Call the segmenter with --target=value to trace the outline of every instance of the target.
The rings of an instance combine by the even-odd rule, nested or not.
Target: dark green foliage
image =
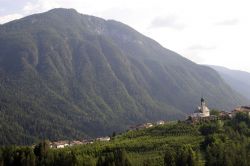
[[[214,135],[206,135],[203,142],[202,142],[201,146],[203,149],[207,149],[205,148],[207,147],[216,141],[216,139]]]
[[[81,164],[81,162],[79,162],[75,153],[73,152],[60,152],[57,154],[55,154],[54,158],[51,159],[48,163],[48,165],[52,165],[53,164],[53,165],[64,166],[74,166],[81,165],[79,164],[83,165],[83,163]],[[52,160],[53,162],[52,164],[51,162]],[[88,164],[86,163],[84,164],[86,165]]]
[[[209,135],[214,133],[218,131],[219,130],[219,126],[218,125],[214,123],[209,123],[211,124],[204,124],[200,127],[199,131],[200,131],[202,135]]]
[[[2,165],[11,166],[34,166],[36,165],[35,156],[31,148],[25,147],[19,147],[9,146],[11,147],[2,148],[1,151],[2,151],[1,158],[1,163]]]
[[[242,113],[238,113],[233,119],[226,122],[224,127],[220,130],[216,130],[216,132],[211,132],[206,136],[204,140],[201,144],[202,149],[205,149],[206,165],[209,166],[217,165],[220,166],[229,166],[240,165],[245,166],[249,165],[250,160],[249,159],[250,151],[249,144],[250,146],[249,137],[249,127],[246,122],[248,122],[249,118],[250,117],[246,114]]]
[[[128,156],[126,151],[124,149],[120,150],[122,149],[119,149],[115,151],[114,154],[115,160],[115,164],[118,166],[118,165],[121,166],[130,166],[132,165],[130,160]]]
[[[235,130],[241,134],[243,134],[249,136],[250,136],[250,129],[249,131],[250,123],[250,117],[248,113],[247,113],[240,112],[236,114],[235,118],[231,121],[230,121],[229,125],[231,125]]]
[[[183,119],[187,113],[193,112],[194,106],[198,105],[201,93],[206,90],[206,98],[209,106],[219,108],[231,108],[245,102],[243,98],[235,93],[223,82],[215,71],[207,67],[198,65],[161,46],[156,42],[142,35],[124,24],[114,21],[108,21],[91,16],[82,15],[73,10],[61,9],[55,9],[48,12],[27,17],[0,26],[0,134],[0,145],[15,144],[31,144],[40,139],[56,140],[61,139],[81,139],[88,136],[110,135],[114,130],[118,132],[125,130],[131,125],[149,121],[155,121],[161,119]]]
[[[240,112],[236,114],[234,119],[233,119],[232,123],[237,124],[242,123],[240,122],[245,122],[246,124],[246,125],[250,126],[250,118],[248,113]]]
[[[174,149],[172,148],[167,148],[166,153],[165,151],[164,161],[164,165],[167,166],[176,166],[176,153]]]
[[[206,165],[211,166],[215,165],[222,166],[232,166],[236,165],[247,166],[249,165],[249,158],[248,160],[249,150],[246,146],[246,142],[220,142],[220,141],[212,144],[207,147],[206,154],[207,161]]]
[[[129,159],[125,150],[124,149],[120,150],[122,149],[118,149],[110,152],[106,152],[104,156],[101,156],[99,157],[97,162],[97,166],[130,166],[132,165]]]
[[[216,165],[221,166],[249,166],[250,160],[250,141],[249,137],[243,133],[239,134],[238,129],[231,126],[232,122],[237,121],[239,123],[244,122],[235,117],[235,119],[223,121],[224,123],[220,130],[204,136],[198,132],[200,125],[191,125],[183,123],[172,123],[147,129],[135,131],[131,131],[116,136],[109,142],[102,142],[98,141],[92,144],[69,147],[62,149],[48,149],[47,143],[43,141],[34,147],[17,147],[13,146],[3,147],[0,148],[0,164],[4,166],[15,165],[28,165],[69,166],[147,166],[159,166],[163,165],[170,166],[212,166]],[[179,134],[169,135],[171,134],[161,135],[168,129],[172,129],[176,128],[175,133],[179,132]],[[190,131],[190,127],[198,133],[190,135],[187,131]],[[216,124],[216,122],[211,122],[212,124]]]
[[[176,153],[174,162],[168,163],[170,162],[166,160],[165,161],[166,166],[169,163],[169,164],[173,164],[175,166],[195,166],[199,165],[200,161],[196,159],[196,154],[190,146],[191,145],[184,145],[186,146],[178,147],[177,150],[172,150],[177,152],[174,153]]]
[[[211,109],[213,110],[210,110],[210,115],[220,116],[219,115],[220,111],[215,109]]]
[[[3,166],[4,162],[3,153],[2,149],[0,147],[0,166]]]
[[[41,142],[37,145],[34,147],[34,153],[36,156],[38,165],[44,165],[46,163],[46,159],[48,154],[49,149],[49,145],[48,141],[43,141]]]

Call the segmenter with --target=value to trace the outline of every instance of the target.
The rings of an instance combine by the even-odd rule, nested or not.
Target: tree
[[[125,150],[123,149],[116,149],[113,151],[112,152],[109,148],[108,150],[110,152],[105,152],[107,153],[103,156],[99,156],[97,163],[97,166],[130,166],[132,165]]]
[[[4,162],[3,155],[2,148],[0,148],[0,166],[3,166]]]
[[[186,145],[179,147],[175,150],[172,148],[167,148],[164,158],[164,165],[167,166],[196,166],[200,165],[200,162],[199,157],[196,157],[196,153],[195,153],[190,145]]]
[[[175,163],[176,157],[176,153],[175,155],[174,149],[170,148],[168,148],[165,153],[164,160],[164,165],[167,166],[175,166],[176,164]]]
[[[212,123],[208,124],[204,124],[199,128],[199,132],[200,131],[202,135],[206,135],[213,134],[219,130],[219,126],[217,124],[213,124]]]
[[[220,112],[219,110],[213,109],[210,111],[210,115],[212,115],[219,116]]]
[[[25,147],[25,148],[21,150],[20,155],[21,153],[20,157],[21,155],[21,162],[23,166],[35,166],[35,156],[31,148],[27,147]]]
[[[49,142],[47,141],[43,141],[41,142],[37,145],[36,145],[34,149],[34,153],[36,156],[37,160],[37,164],[40,165],[44,165],[46,160],[46,157],[48,153],[49,149]]]
[[[115,151],[116,165],[123,166],[130,166],[132,165],[130,161],[126,151],[124,149],[120,150],[122,149],[118,149]]]
[[[206,136],[205,136],[204,140],[201,144],[201,148],[203,148],[205,150],[207,147],[208,146],[215,142],[216,141],[216,137],[213,135],[208,135]]]
[[[214,165],[223,166],[224,164],[225,155],[224,154],[225,150],[224,152],[224,146],[225,146],[223,142],[218,142],[214,143],[208,146],[206,150],[206,166],[212,166]]]
[[[248,113],[240,112],[238,112],[233,119],[233,121],[234,125],[240,123],[241,122],[245,122],[248,126],[249,128],[250,126],[250,115],[249,117]]]

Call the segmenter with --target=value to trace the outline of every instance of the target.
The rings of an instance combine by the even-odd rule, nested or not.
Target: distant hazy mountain
[[[234,92],[220,77],[213,69],[196,64],[165,48],[153,40],[139,33],[126,25],[118,22],[80,14],[71,9],[55,9],[45,13],[29,16],[0,26],[0,134],[0,144],[20,143],[25,144],[33,142],[38,138],[58,139],[81,138],[85,136],[107,135],[114,131],[119,131],[125,129],[130,125],[142,122],[153,121],[161,119],[182,119],[198,105],[201,96],[205,97],[210,108],[230,109],[239,104],[246,103],[246,99]]]
[[[211,67],[217,71],[225,81],[227,83],[235,90],[247,98],[250,99],[250,73],[242,71],[236,70],[232,70],[224,67],[214,66],[209,66]]]

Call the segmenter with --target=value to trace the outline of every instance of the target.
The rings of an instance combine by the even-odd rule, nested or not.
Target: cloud
[[[22,0],[18,1],[18,8],[20,8],[20,10],[15,9],[16,11],[14,12],[18,11],[18,13],[12,13],[1,16],[0,17],[0,24],[2,24],[13,20],[18,19],[25,16],[36,13],[43,12],[49,10],[53,8],[61,7],[61,5],[58,0],[50,1],[52,0],[28,0],[30,1],[25,0]],[[0,8],[0,12],[4,12],[5,10],[4,8]],[[6,2],[7,4],[5,5],[8,5],[8,3]],[[9,10],[12,11],[12,9]]]
[[[216,46],[206,46],[198,44],[196,45],[194,45],[187,48],[188,50],[195,51],[205,51],[203,50],[207,51],[216,49]]]
[[[110,18],[121,21],[128,20],[132,20],[137,18],[136,15],[135,11],[131,9],[125,8],[109,8],[109,9],[99,12],[94,13],[94,15],[99,16],[106,19],[110,19]]]
[[[183,55],[190,60],[196,63],[204,63],[206,60],[204,56],[200,56],[200,54],[196,52],[186,51],[182,53],[184,54]]]
[[[8,14],[10,15],[0,16],[0,24],[3,24],[8,22],[12,20],[18,19],[24,16],[20,14]]]
[[[239,23],[239,19],[233,18],[235,19],[229,19],[225,20],[215,23],[215,25],[224,26],[230,26],[237,25]]]
[[[176,16],[172,15],[168,15],[170,16],[162,17],[157,17],[153,19],[151,23],[150,28],[165,28],[165,27],[174,29],[179,30],[181,30],[185,28],[185,25],[183,23],[179,22],[179,20]]]
[[[61,6],[57,1],[45,0],[39,0],[35,2],[27,2],[22,9],[22,11],[26,14],[30,14],[38,12],[41,12],[54,8],[62,7]]]
[[[217,47],[215,46],[209,46],[198,44],[194,45],[193,45],[189,47],[184,50],[183,55],[189,59],[197,63],[197,62],[200,63],[205,63],[207,59],[207,55],[210,55],[211,58],[211,55],[214,55],[209,51],[213,51],[217,49]]]

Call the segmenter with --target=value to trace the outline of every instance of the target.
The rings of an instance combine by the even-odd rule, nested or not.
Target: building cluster
[[[191,114],[186,121],[186,122],[191,123],[198,123],[202,122],[213,121],[218,119],[218,117],[213,115],[210,115],[210,111],[208,107],[207,107],[204,99],[202,97],[201,99],[201,103],[194,112],[194,113]]]
[[[165,123],[165,121],[161,120],[158,121],[154,123],[148,123],[140,124],[133,126],[130,127],[130,130],[137,130],[150,128],[158,125],[164,125]]]
[[[235,116],[237,113],[242,112],[247,113],[250,117],[250,106],[244,106],[236,107],[233,111],[229,112],[224,111],[220,111],[218,115],[210,115],[210,111],[208,107],[207,107],[204,99],[202,97],[201,99],[201,103],[194,112],[194,113],[191,114],[186,121],[186,122],[193,123],[205,122],[218,120],[221,119],[229,119]]]
[[[250,117],[250,106],[239,106],[241,107],[236,107],[232,112],[232,116],[233,116],[237,115],[235,114],[241,112],[243,113],[247,113]]]
[[[78,145],[89,144],[93,143],[93,141],[89,140],[78,141],[78,140],[71,141],[65,140],[60,140],[62,141],[58,141],[50,142],[50,148],[64,148],[66,147]]]
[[[65,140],[60,141],[50,142],[50,148],[63,148],[72,146],[81,145],[91,144],[95,142],[95,141],[99,141],[104,142],[110,141],[111,138],[107,136],[103,137],[99,137],[95,139],[88,139],[80,141],[78,140],[69,141]]]
[[[106,142],[110,141],[111,138],[107,136],[106,137],[102,137],[96,138],[96,141],[108,141]]]
[[[72,141],[65,141],[67,140],[60,141],[50,142],[50,147],[53,148],[63,148],[72,146],[79,145],[91,144],[95,142],[95,141],[106,142],[110,141],[112,139],[108,136],[104,136],[106,137],[100,137],[93,139],[84,140],[80,141],[76,140]],[[131,130],[145,129],[148,128],[158,125],[162,125],[166,123],[162,120],[161,120],[159,121],[158,121],[154,123],[147,123],[141,124],[134,126],[130,127]]]

